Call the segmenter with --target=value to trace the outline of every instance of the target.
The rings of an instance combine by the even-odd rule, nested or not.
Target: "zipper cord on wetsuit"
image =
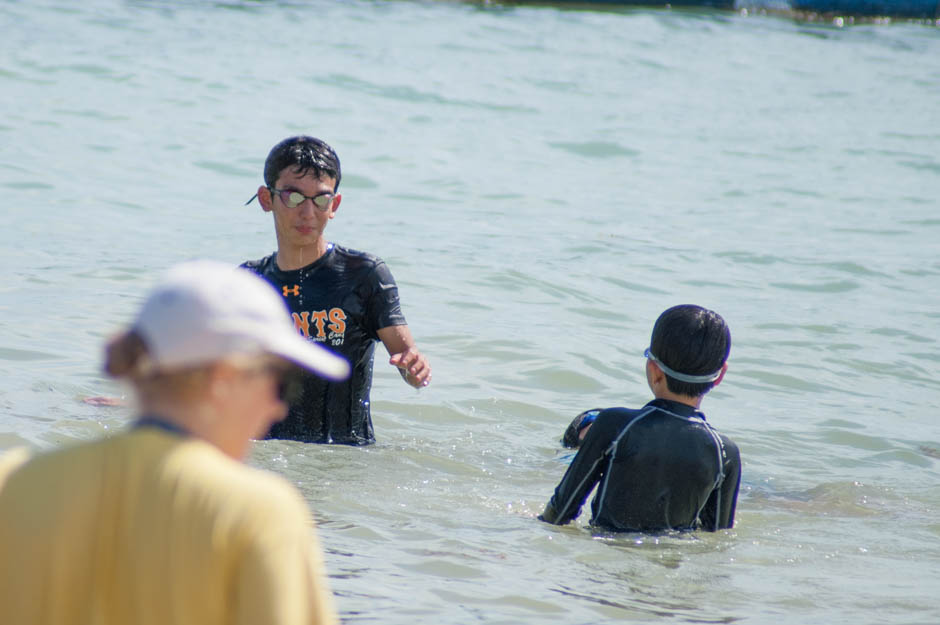
[[[605,473],[603,482],[600,489],[597,501],[599,502],[596,517],[600,517],[602,512],[606,494],[606,491],[612,469],[613,462],[615,458],[618,445],[620,441],[632,427],[642,419],[658,409],[650,406],[647,410],[639,414],[629,423],[628,423],[607,448],[601,458],[609,457],[607,470]]]
[[[718,465],[718,471],[713,488],[713,492],[717,490],[717,497],[715,514],[714,519],[714,525],[711,531],[715,531],[719,530],[721,509],[721,486],[725,478],[724,465],[723,459],[726,454],[724,450],[724,445],[716,431],[702,418],[702,423],[711,437],[716,446]],[[707,503],[708,497],[696,513],[696,524],[700,523],[700,514]]]

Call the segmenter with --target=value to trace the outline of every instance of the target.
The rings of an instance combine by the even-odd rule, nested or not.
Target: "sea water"
[[[343,161],[342,206],[326,232],[330,240],[384,257],[398,281],[406,317],[434,372],[431,387],[415,392],[378,355],[372,395],[377,444],[361,448],[260,441],[249,461],[284,475],[301,489],[318,523],[332,586],[343,621],[394,623],[586,623],[591,622],[940,623],[940,31],[919,22],[802,22],[787,14],[446,2],[0,1],[0,264],[0,448],[50,449],[118,431],[133,417],[132,408],[89,405],[87,398],[127,393],[100,373],[102,341],[126,322],[158,275],[176,261],[203,256],[235,264],[275,249],[271,217],[246,201],[261,183],[264,158],[274,142],[294,133],[314,134],[333,144]],[[728,376],[702,403],[711,423],[738,443],[745,464],[735,529],[709,534],[609,536],[591,533],[588,510],[571,526],[553,527],[536,520],[566,467],[558,441],[571,418],[585,408],[646,403],[643,351],[658,313],[678,303],[699,303],[723,314],[734,336]]]

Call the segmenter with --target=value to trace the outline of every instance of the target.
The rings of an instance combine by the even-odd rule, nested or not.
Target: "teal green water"
[[[0,2],[0,264],[0,450],[20,443],[47,449],[122,428],[131,411],[84,404],[84,397],[124,393],[99,373],[101,342],[127,319],[157,275],[175,261],[200,255],[235,263],[273,250],[273,225],[257,206],[242,206],[258,186],[267,149],[289,133],[310,133],[330,141],[344,160],[344,202],[329,231],[333,241],[385,257],[400,284],[408,323],[434,365],[433,386],[417,393],[380,362],[372,396],[378,444],[364,450],[264,441],[251,460],[298,483],[318,519],[337,603],[346,622],[423,623],[749,622],[754,623],[935,623],[940,621],[940,209],[940,31],[921,24],[811,25],[781,16],[648,9],[588,10],[433,2],[89,2]],[[727,378],[702,404],[711,421],[740,444],[745,475],[734,531],[678,537],[593,537],[584,518],[563,529],[534,520],[563,472],[557,441],[572,415],[588,407],[645,403],[642,352],[659,311],[685,301],[716,308],[731,324],[734,344]]]

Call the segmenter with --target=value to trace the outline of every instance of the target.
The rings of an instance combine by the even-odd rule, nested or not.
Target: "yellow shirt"
[[[18,447],[6,451],[0,454],[0,490],[2,490],[7,477],[29,459],[30,453],[28,449],[24,447]]]
[[[101,625],[332,624],[337,622],[323,572],[322,556],[305,503],[295,489],[283,479],[232,460],[207,443],[147,426],[117,436],[36,457],[10,474],[0,490],[0,624]]]

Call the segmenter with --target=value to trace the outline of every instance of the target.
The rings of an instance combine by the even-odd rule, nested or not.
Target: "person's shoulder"
[[[30,450],[26,447],[17,447],[12,449],[0,452],[0,490],[2,490],[4,483],[9,475],[13,473],[29,460],[31,456]]]
[[[740,458],[740,452],[738,446],[731,438],[724,434],[716,431],[728,456],[732,458]]]
[[[617,421],[619,422],[632,420],[639,416],[650,411],[645,407],[637,409],[619,406],[615,407],[610,407],[599,411],[595,421]]]
[[[389,268],[383,259],[371,253],[334,244],[331,260],[334,266],[341,266],[348,272],[357,272],[383,284],[389,283],[393,285],[394,279]]]
[[[725,455],[732,460],[739,461],[740,457],[740,452],[738,446],[733,439],[719,430],[708,422],[707,429],[710,430],[711,434],[718,437]]]
[[[722,442],[727,448],[732,449],[737,453],[738,448],[736,444],[729,436],[725,434],[717,427],[713,423],[713,416],[710,413],[706,421],[708,428],[716,435],[720,438]],[[700,412],[700,416],[705,420],[705,415]]]
[[[592,430],[596,430],[609,436],[616,435],[625,426],[644,413],[643,409],[633,409],[619,406],[617,407],[611,407],[599,410],[592,426]]]
[[[364,251],[346,247],[338,244],[334,244],[334,255],[338,258],[345,260],[347,262],[353,262],[373,266],[385,263],[382,259],[374,254]]]
[[[610,429],[619,434],[625,426],[635,423],[639,424],[643,422],[643,418],[655,414],[656,410],[654,406],[648,404],[638,408],[629,408],[620,406],[607,408],[598,414],[596,421],[603,428]]]
[[[80,480],[82,476],[97,475],[101,467],[113,453],[111,449],[115,447],[123,437],[120,434],[116,436],[66,444],[56,449],[41,451],[34,454],[23,449],[14,450],[0,460],[0,486],[11,492],[24,489],[29,493],[60,486],[64,480]]]
[[[257,509],[259,516],[272,518],[289,511],[293,513],[306,511],[300,492],[284,478],[271,472],[252,467],[242,462],[232,459],[207,443],[193,439],[178,447],[176,473],[188,475],[188,480],[192,486],[224,499],[227,505],[238,507],[248,511]]]
[[[271,264],[275,255],[273,253],[258,260],[247,260],[240,264],[239,267],[253,272],[257,274],[262,274]]]

